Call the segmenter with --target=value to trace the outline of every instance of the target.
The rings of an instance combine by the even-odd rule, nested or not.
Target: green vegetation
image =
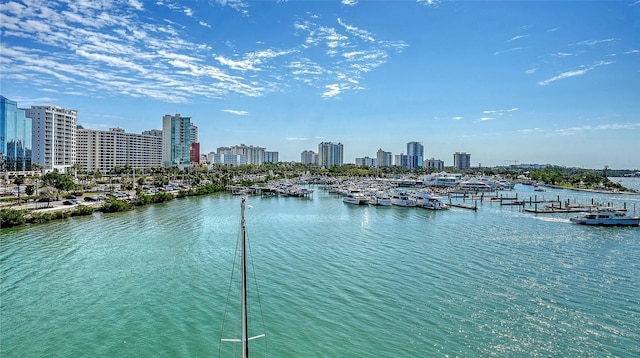
[[[17,226],[25,224],[26,220],[24,213],[24,210],[0,209],[0,228],[5,228]]]
[[[134,204],[130,203],[130,202],[113,198],[108,198],[105,202],[100,208],[99,210],[105,213],[121,212],[130,210],[134,208]]]
[[[610,180],[600,171],[576,168],[570,168],[555,166],[550,166],[543,169],[533,171],[528,175],[532,180],[541,181],[553,185],[570,188],[598,190],[630,190],[617,183],[615,183]]]

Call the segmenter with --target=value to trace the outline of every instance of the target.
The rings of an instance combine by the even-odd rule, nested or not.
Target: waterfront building
[[[240,165],[247,164],[245,155],[229,154],[223,154],[217,153],[213,155],[214,159],[213,163],[227,165],[232,166],[236,166]]]
[[[176,165],[182,168],[190,164],[191,142],[191,117],[183,117],[179,114],[174,115],[167,115],[163,116],[162,164],[166,166],[172,166]]]
[[[442,171],[444,168],[444,161],[437,159],[436,159],[432,157],[432,158],[425,160],[425,167],[429,169],[434,170]]]
[[[278,163],[279,161],[279,154],[278,152],[270,151],[265,151],[264,154],[264,162],[267,163]]]
[[[402,153],[398,155],[395,155],[395,165],[401,167],[405,169],[408,169],[409,167],[409,157],[406,155]]]
[[[302,164],[313,165],[318,165],[318,156],[316,152],[310,150],[306,150],[302,152],[301,153],[301,162]]]
[[[0,164],[4,173],[11,172],[27,171],[31,170],[32,156],[32,119],[27,117],[24,110],[17,108],[17,102],[10,100],[0,95]]]
[[[418,168],[422,168],[424,163],[424,147],[421,142],[408,142],[407,145],[407,166],[402,168],[411,170]]]
[[[25,110],[25,115],[32,119],[32,163],[37,163],[41,165],[42,169],[46,172],[56,169],[63,173],[77,163],[76,151],[77,111],[56,106],[31,106],[31,108]]]
[[[198,127],[192,123],[190,125],[190,138],[191,142],[199,142],[198,137]]]
[[[454,167],[457,169],[468,169],[471,167],[470,154],[469,154],[465,152],[455,152],[454,155]]]
[[[241,164],[253,164],[260,165],[264,163],[265,159],[265,148],[249,145],[242,144],[228,147],[220,147],[216,150],[218,154],[235,155],[239,155],[245,157],[245,162]]]
[[[136,169],[159,167],[162,163],[162,137],[154,135],[127,133],[122,128],[111,128],[107,131],[87,129],[79,126],[77,130],[77,162],[84,170],[91,171],[99,170],[104,173],[110,172],[117,166],[121,168],[127,166]]]
[[[390,167],[393,165],[392,160],[392,154],[393,153],[384,151],[380,148],[381,149],[378,149],[376,158],[377,160],[377,166],[380,167]]]
[[[163,130],[153,129],[151,130],[144,131],[143,130],[142,135],[148,136],[161,137],[162,139],[163,135]]]
[[[190,163],[193,164],[199,164],[200,162],[200,143],[198,142],[191,142],[190,159]]]
[[[338,166],[343,165],[343,146],[341,143],[327,142],[321,142],[318,146],[318,164],[322,167],[326,168],[330,168],[334,166]]]
[[[363,158],[356,158],[355,161],[356,166],[363,167],[373,167],[371,168],[377,167],[377,162],[375,158],[365,157]]]

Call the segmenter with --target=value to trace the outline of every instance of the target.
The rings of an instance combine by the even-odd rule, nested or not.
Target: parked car
[[[86,196],[88,197],[84,197],[84,200],[88,202],[93,202],[101,200],[97,197],[99,196]]]
[[[75,205],[79,204],[79,201],[75,199],[67,199],[62,202],[62,204],[67,205]]]

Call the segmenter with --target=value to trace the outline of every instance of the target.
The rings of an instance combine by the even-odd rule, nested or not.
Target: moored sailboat
[[[242,197],[241,202],[241,216],[239,242],[241,251],[240,255],[241,279],[241,338],[222,338],[220,342],[232,342],[241,343],[241,356],[244,358],[249,358],[249,341],[267,336],[263,333],[252,337],[249,336],[248,299],[247,278],[247,257],[248,243],[245,216],[246,197]],[[224,330],[224,322],[223,324],[223,332]]]

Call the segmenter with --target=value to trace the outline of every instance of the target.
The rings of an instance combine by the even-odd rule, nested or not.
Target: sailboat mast
[[[244,196],[241,200],[241,235],[242,241],[241,248],[242,282],[242,358],[249,358],[248,335],[248,325],[247,302],[247,285],[246,240],[245,211],[245,200]]]

